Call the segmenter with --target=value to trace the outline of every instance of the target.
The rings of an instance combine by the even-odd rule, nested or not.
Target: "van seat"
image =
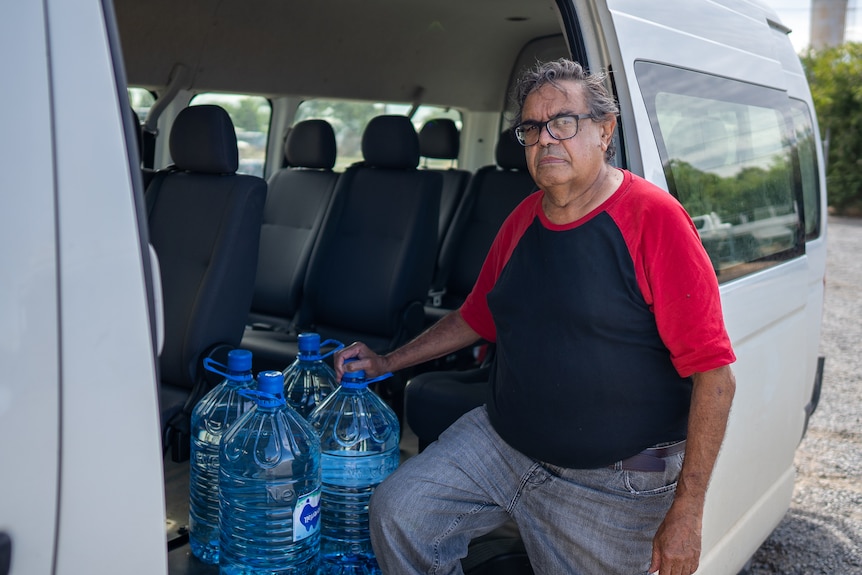
[[[452,164],[449,169],[435,169],[443,178],[439,224],[438,229],[438,251],[469,181],[471,175],[469,171],[455,168],[454,163],[458,158],[460,151],[460,133],[454,121],[447,118],[429,119],[423,126],[419,133],[419,144],[420,156],[427,159],[451,160]]]
[[[450,226],[442,245],[431,293],[432,297],[425,309],[428,323],[433,323],[450,311],[459,307],[472,289],[488,251],[502,223],[515,207],[537,188],[527,168],[524,149],[515,139],[511,131],[505,130],[499,137],[496,149],[496,164],[480,168],[472,178]]]
[[[252,332],[256,330],[290,330],[293,319],[300,306],[302,290],[312,249],[322,227],[324,216],[333,195],[338,176],[333,170],[336,159],[336,141],[332,126],[324,120],[308,120],[295,124],[288,134],[285,143],[286,167],[273,174],[269,180],[260,239],[259,259],[252,305],[242,347],[255,353],[257,342]]]
[[[174,165],[156,173],[145,194],[150,240],[159,258],[164,305],[165,339],[160,359],[160,401],[163,429],[172,416],[183,410],[189,412],[196,400],[193,394],[205,390],[202,361],[214,348],[239,346],[252,298],[262,217],[266,194],[266,181],[254,176],[237,174],[238,162],[237,140],[231,119],[221,107],[208,105],[187,107],[175,119],[168,141]]]
[[[360,339],[380,354],[389,351],[417,334],[423,326],[423,305],[432,276],[436,251],[438,218],[442,177],[437,173],[417,169],[419,162],[418,136],[409,119],[404,116],[379,116],[372,119],[363,134],[362,147],[364,161],[347,169],[338,179],[332,202],[310,260],[299,313],[295,322],[298,331],[316,331],[323,339],[334,338],[347,344]],[[296,335],[274,332],[253,332],[256,348],[255,364],[261,369],[282,369],[292,361],[297,352]]]

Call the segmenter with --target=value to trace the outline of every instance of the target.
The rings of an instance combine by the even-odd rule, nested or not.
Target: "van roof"
[[[440,104],[480,111],[500,111],[514,60],[523,46],[533,38],[562,33],[554,0],[446,0],[424,1],[384,0],[319,0],[304,2],[225,0],[153,1],[115,0],[115,5],[130,85],[156,88],[167,85],[176,63],[189,67],[190,90],[322,97]]]

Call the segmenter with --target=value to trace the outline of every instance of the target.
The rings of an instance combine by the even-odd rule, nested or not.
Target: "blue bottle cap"
[[[252,367],[252,351],[241,349],[230,350],[227,357],[227,367],[230,372],[244,372],[251,371]]]
[[[366,374],[364,370],[358,370],[354,371],[346,371],[343,373],[341,382],[342,386],[349,388],[359,388],[367,386],[370,382],[366,382]],[[350,363],[357,360],[355,358],[345,359],[344,364]]]
[[[298,334],[298,348],[300,352],[318,352],[320,348],[320,335],[312,332]]]
[[[266,371],[258,373],[258,391],[276,396],[283,394],[284,380],[283,373],[279,371]]]

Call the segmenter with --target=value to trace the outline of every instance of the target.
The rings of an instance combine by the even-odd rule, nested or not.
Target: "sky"
[[[811,0],[765,0],[779,15],[783,23],[792,29],[790,38],[798,53],[803,50],[809,45],[810,26]],[[848,0],[848,10],[845,25],[845,41],[862,41],[862,17],[857,17],[857,0]]]

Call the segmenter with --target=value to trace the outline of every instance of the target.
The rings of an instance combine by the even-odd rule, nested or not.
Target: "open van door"
[[[112,1],[48,0],[7,7],[0,21],[0,45],[7,56],[0,61],[0,72],[8,89],[1,96],[6,117],[0,169],[0,363],[3,367],[0,392],[0,457],[3,462],[0,502],[0,571],[13,574],[164,573],[167,569],[164,502],[155,370],[157,301],[143,215],[142,187]]]
[[[809,122],[807,129],[794,128],[791,79],[795,76],[800,103],[811,105],[799,62],[789,75],[778,57],[792,48],[786,34],[776,30],[777,17],[766,9],[750,3],[710,2],[645,3],[629,0],[608,0],[606,7],[592,6],[605,34],[621,109],[621,125],[628,167],[675,194],[694,219],[719,279],[727,328],[739,359],[734,366],[738,385],[725,442],[712,479],[704,517],[702,573],[736,573],[774,529],[789,507],[795,478],[794,455],[807,421],[806,406],[811,402],[819,339],[825,259],[822,216],[825,198],[813,200],[817,210],[804,207],[802,184],[805,169],[814,170],[810,178],[822,189],[817,132]],[[801,158],[799,141],[810,136],[810,158]],[[813,260],[806,255],[806,237],[811,241]]]

